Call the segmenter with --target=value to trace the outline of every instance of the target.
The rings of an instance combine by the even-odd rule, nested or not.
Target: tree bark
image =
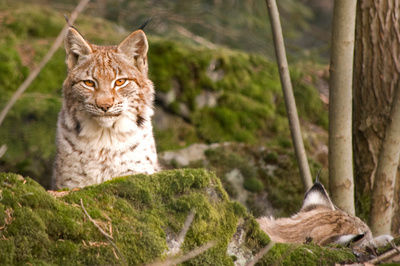
[[[356,183],[356,196],[358,204],[358,210],[367,218],[369,210],[368,200],[371,194],[378,165],[379,154],[389,119],[395,89],[400,86],[399,70],[400,66],[400,27],[399,23],[400,15],[400,1],[366,0],[359,0],[357,7],[357,16],[354,83],[354,118],[353,136]],[[400,214],[393,217],[392,229],[398,230]],[[398,202],[398,190],[396,196]]]
[[[391,233],[391,222],[393,215],[393,207],[394,191],[396,179],[396,174],[399,162],[400,148],[400,88],[396,88],[396,91],[392,105],[390,120],[385,133],[385,137],[383,141],[381,151],[379,156],[378,165],[375,178],[372,195],[370,222],[372,232],[376,235],[389,234]]]
[[[330,68],[329,120],[329,185],[331,197],[334,203],[340,208],[351,214],[355,215],[354,200],[353,165],[352,144],[352,90],[353,68],[354,43],[356,12],[356,0],[335,0],[334,7],[332,37],[332,48]]]

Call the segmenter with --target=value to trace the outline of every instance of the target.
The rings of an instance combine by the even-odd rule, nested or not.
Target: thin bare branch
[[[176,25],[176,29],[178,32],[179,33],[184,36],[192,39],[196,42],[210,49],[216,49],[217,47],[216,45],[202,37],[194,34],[182,26]]]
[[[125,265],[127,265],[126,259],[124,257],[116,245],[113,241],[113,237],[104,231],[89,214],[84,206],[83,201],[81,198],[80,201],[81,207],[87,217],[100,232],[100,233],[104,235],[109,242],[117,252],[119,256],[115,256],[118,260],[120,256],[123,260]],[[114,255],[115,253],[113,249]]]
[[[0,148],[0,158],[6,153],[7,149],[7,145],[3,144]]]
[[[400,248],[396,246],[395,242],[394,241],[393,239],[392,241],[390,241],[391,246],[396,250],[397,250],[400,255]]]
[[[181,244],[184,240],[189,228],[191,225],[194,219],[195,215],[195,211],[192,210],[189,214],[186,219],[183,227],[177,239],[177,242]]]
[[[148,266],[170,266],[179,264],[187,261],[194,258],[199,255],[203,253],[209,249],[215,246],[216,243],[213,241],[211,241],[191,251],[184,255],[177,258],[168,258],[165,260],[160,262],[156,262],[151,264],[146,265]]]
[[[382,263],[391,258],[397,254],[400,254],[398,249],[392,249],[382,254],[371,260],[367,261],[367,263],[374,265],[377,263]]]
[[[186,235],[193,221],[195,215],[195,211],[191,210],[186,219],[183,227],[178,236],[176,240],[172,239],[168,245],[169,249],[168,253],[167,254],[168,256],[172,256],[178,254],[180,251]]]
[[[84,212],[88,218],[98,229],[107,239],[112,240],[113,240],[113,237],[104,231],[95,221],[96,220],[93,220],[86,210],[83,204],[83,200],[81,198],[80,200],[81,206]]]
[[[41,61],[36,68],[32,71],[24,82],[20,86],[13,95],[0,114],[0,127],[6,116],[15,103],[21,96],[23,93],[30,85],[35,79],[57,50],[59,48],[63,41],[64,36],[69,26],[73,24],[80,12],[82,12],[85,7],[89,2],[91,0],[81,0],[72,13],[67,25],[66,24],[59,34],[48,52]]]
[[[246,266],[253,266],[266,254],[272,249],[276,242],[270,241],[267,246],[262,249],[254,256],[253,260],[247,263]]]
[[[312,185],[312,180],[307,158],[303,142],[297,110],[287,61],[283,36],[277,5],[275,0],[266,0],[273,36],[278,66],[286,107],[292,139],[299,168],[305,191],[307,191]]]

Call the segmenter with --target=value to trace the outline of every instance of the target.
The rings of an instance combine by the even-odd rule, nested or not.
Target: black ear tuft
[[[322,169],[321,167],[318,171],[318,172],[316,176],[315,183],[319,183],[319,179]]]
[[[144,29],[147,25],[150,21],[151,23],[152,17],[151,17],[149,18],[141,25],[140,25],[138,29],[143,30],[144,30]]]

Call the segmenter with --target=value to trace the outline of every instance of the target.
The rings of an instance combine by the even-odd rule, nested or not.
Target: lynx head
[[[309,211],[315,210],[323,212],[336,211],[336,213],[342,213],[341,217],[350,217],[346,212],[346,214],[335,206],[331,200],[324,186],[319,182],[318,177],[313,186],[306,192],[301,209],[299,213],[301,215],[306,215]],[[356,217],[349,219],[353,222],[353,227],[351,231],[346,231],[335,234],[333,234],[323,242],[323,244],[334,243],[345,245],[352,243],[356,245],[361,245],[365,243],[369,243],[372,238],[371,232],[367,226],[361,220]]]
[[[147,77],[147,58],[148,44],[144,31],[138,30],[132,33],[117,46],[100,46],[92,44],[85,40],[75,28],[69,27],[65,38],[66,60],[68,75],[64,83],[64,98],[67,109],[71,112],[82,112],[90,119],[94,119],[102,127],[112,127],[122,116],[131,120],[139,127],[151,117],[154,92],[151,81]]]

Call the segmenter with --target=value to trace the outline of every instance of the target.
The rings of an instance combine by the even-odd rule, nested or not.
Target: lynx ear
[[[306,211],[314,208],[315,206],[320,205],[327,207],[335,211],[335,207],[330,198],[323,185],[318,181],[316,181],[313,186],[309,189],[305,195],[301,211]]]
[[[141,30],[137,30],[129,35],[129,36],[118,45],[118,51],[124,54],[134,61],[135,64],[141,72],[147,74],[147,60],[148,44],[147,39],[145,33]]]
[[[73,68],[77,63],[80,57],[83,57],[92,53],[92,49],[90,45],[82,36],[77,30],[72,27],[70,27],[67,32],[65,38],[64,43],[67,56],[66,59],[66,63],[69,69]]]

